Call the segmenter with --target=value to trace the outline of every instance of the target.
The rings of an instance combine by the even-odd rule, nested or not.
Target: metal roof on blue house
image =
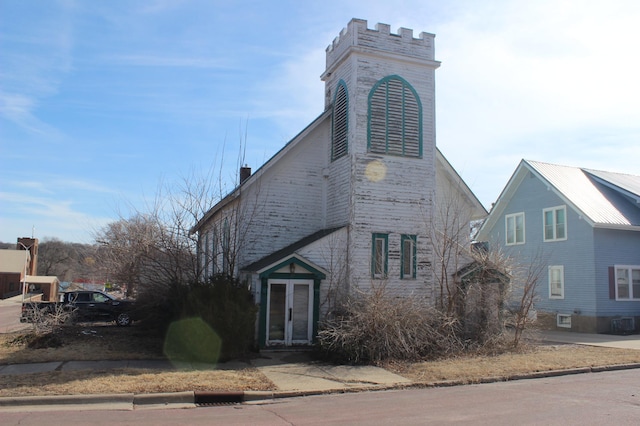
[[[594,227],[603,228],[624,229],[640,231],[640,176],[606,171],[600,171],[576,167],[559,165],[529,160],[522,160],[494,205],[486,222],[481,229],[480,234],[486,229],[490,229],[501,214],[522,181],[527,176],[535,176],[547,185],[548,190],[553,191],[589,223]]]
[[[575,167],[557,165],[534,161],[525,161],[523,161],[538,173],[542,178],[553,186],[568,203],[573,205],[575,209],[581,212],[585,218],[596,226],[605,225],[640,226],[640,204],[633,205],[633,201],[624,195],[613,182],[623,184],[625,188],[636,188],[635,196],[640,198],[640,176],[636,176],[609,172],[597,172]]]

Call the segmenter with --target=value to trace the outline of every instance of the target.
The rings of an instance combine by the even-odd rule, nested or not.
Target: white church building
[[[395,35],[385,23],[369,29],[365,20],[353,19],[326,50],[326,68],[320,77],[325,82],[325,102],[323,112],[270,159],[253,173],[247,168],[242,168],[240,183],[231,193],[210,209],[192,229],[198,233],[200,260],[208,275],[223,272],[238,276],[250,285],[259,308],[258,343],[262,347],[312,344],[317,333],[319,321],[330,312],[338,298],[349,292],[384,284],[388,292],[399,297],[419,297],[433,300],[435,294],[433,234],[440,224],[436,214],[439,206],[455,198],[466,222],[484,218],[488,213],[436,147],[435,132],[435,72],[440,63],[434,59],[434,35],[422,31],[415,39],[412,29],[401,28]]]

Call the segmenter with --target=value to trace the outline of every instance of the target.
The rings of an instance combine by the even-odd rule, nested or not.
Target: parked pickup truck
[[[21,322],[32,322],[43,315],[49,315],[58,312],[71,312],[71,320],[80,322],[93,321],[113,321],[120,326],[127,326],[131,324],[133,314],[134,306],[132,301],[118,299],[108,294],[98,291],[90,291],[80,290],[61,293],[59,302],[26,302],[22,304],[22,309]]]

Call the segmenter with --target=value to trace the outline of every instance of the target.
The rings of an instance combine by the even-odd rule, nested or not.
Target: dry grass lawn
[[[165,371],[126,369],[118,369],[106,371],[94,371],[90,370],[63,372],[39,373],[18,376],[0,375],[0,397],[13,396],[72,395],[76,394],[147,393],[190,391],[224,391],[273,390],[273,384],[254,368],[227,371],[223,370]]]
[[[258,390],[275,390],[274,385],[256,369],[248,367],[231,370],[201,370],[171,371],[128,369],[70,371],[16,375],[0,375],[0,397],[8,396],[172,392],[198,390],[222,390],[235,391]],[[504,377],[516,374],[573,368],[635,363],[640,363],[640,351],[620,349],[571,345],[538,345],[532,344],[519,352],[490,356],[472,356],[417,363],[389,363],[383,367],[417,382],[428,383],[445,380],[460,380],[474,383],[486,377]],[[162,359],[162,340],[148,335],[136,327],[120,328],[112,326],[81,325],[66,328],[61,332],[44,340],[30,341],[24,333],[0,334],[0,364],[7,364],[58,361]]]
[[[390,363],[386,368],[416,382],[429,383],[446,380],[464,381],[470,383],[477,382],[484,378],[493,377],[507,377],[519,374],[586,367],[594,367],[635,363],[640,363],[640,350],[574,345],[535,345],[531,344],[518,353],[507,353],[491,356],[479,356],[459,357],[450,359],[413,363]]]
[[[160,371],[144,369],[119,369],[107,370],[59,371],[21,375],[0,375],[0,397],[14,396],[120,393],[145,393],[202,390],[230,390],[237,391],[274,389],[273,384],[256,369],[248,367],[243,369],[225,370]],[[0,364],[12,364],[57,361],[164,359],[162,352],[162,339],[149,335],[135,326],[124,328],[108,325],[92,325],[67,326],[58,333],[34,341],[27,333],[0,334]]]

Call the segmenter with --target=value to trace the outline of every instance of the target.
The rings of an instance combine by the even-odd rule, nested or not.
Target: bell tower
[[[328,226],[350,225],[351,283],[383,277],[390,285],[407,288],[406,282],[400,282],[401,244],[408,239],[416,240],[417,249],[414,255],[418,260],[415,276],[429,281],[425,268],[429,252],[429,228],[436,185],[435,180],[435,71],[441,64],[434,59],[434,35],[423,31],[415,39],[411,29],[401,28],[394,35],[387,24],[377,24],[374,29],[368,29],[366,20],[352,19],[326,50],[326,68],[321,77],[325,84],[325,108],[332,108],[331,141],[331,159],[328,172]],[[372,266],[373,258],[384,259],[385,265]],[[374,241],[381,241],[383,253],[377,253]],[[409,287],[414,288],[420,283],[415,282]]]

